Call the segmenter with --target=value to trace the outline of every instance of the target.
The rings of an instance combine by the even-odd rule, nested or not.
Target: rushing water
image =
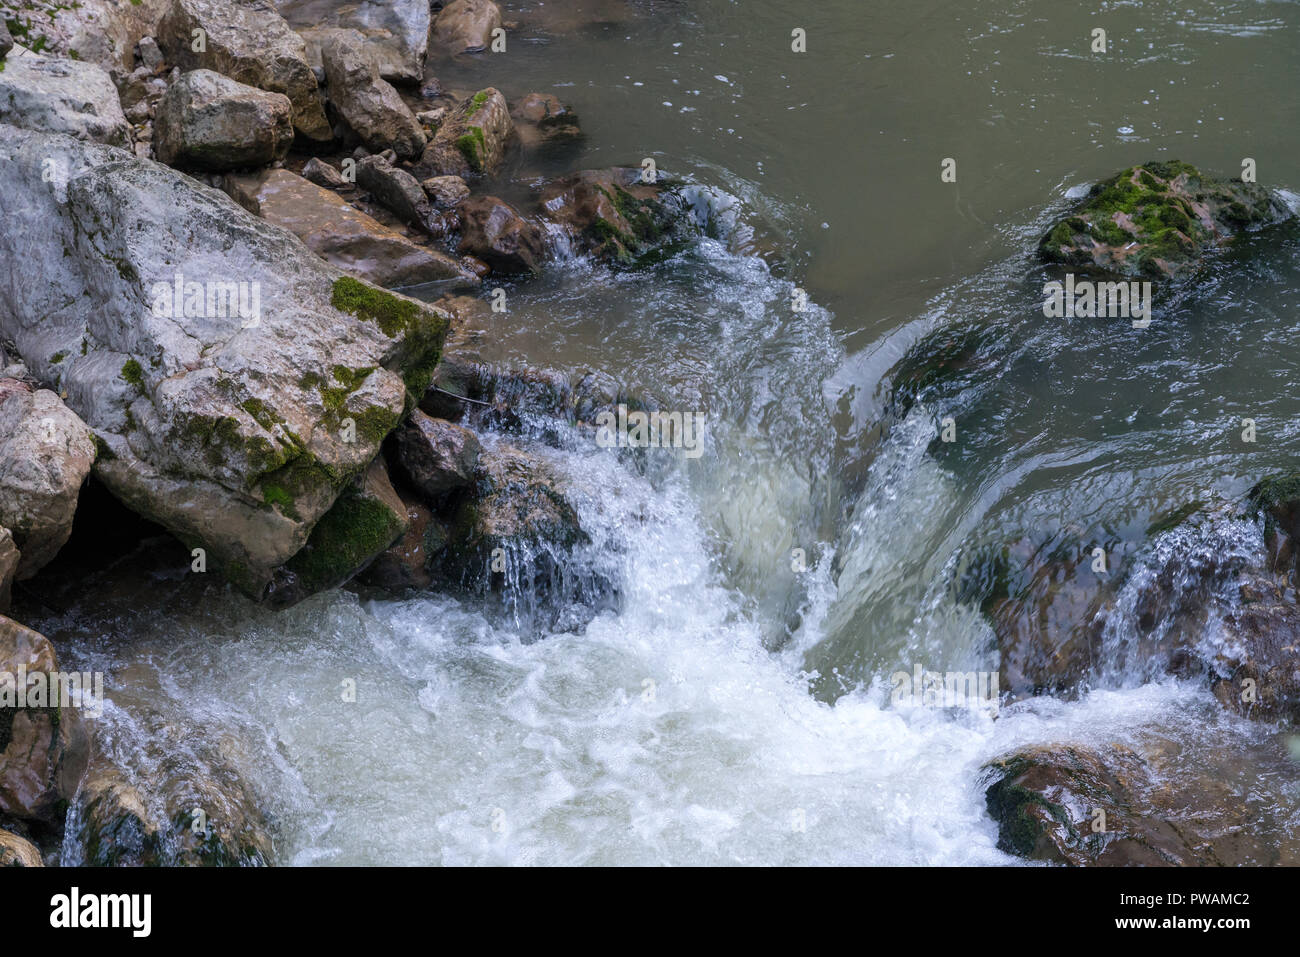
[[[1268,184],[1300,188],[1295,4],[1127,2],[1073,8],[1046,1],[888,4],[834,0],[796,7],[775,0],[626,3],[585,3],[609,22],[581,27],[518,11],[508,59],[433,68],[447,87],[553,91],[578,110],[588,137],[574,152],[517,158],[496,189],[511,196],[541,174],[656,159],[661,169],[734,198],[755,245],[712,240],[641,273],[617,273],[572,260],[511,291],[493,346],[502,358],[565,370],[595,368],[709,420],[703,457],[660,452],[639,465],[572,435],[555,447],[511,436],[551,460],[582,489],[578,510],[619,577],[623,603],[578,633],[526,641],[498,616],[446,596],[374,601],[340,590],[275,615],[215,585],[160,571],[100,572],[31,617],[79,667],[108,671],[112,702],[104,719],[128,748],[146,705],[205,735],[234,734],[273,821],[280,863],[905,863],[1008,863],[984,808],[980,765],[1023,743],[1169,740],[1187,773],[1214,773],[1286,822],[1296,813],[1295,784],[1243,774],[1239,764],[1274,761],[1284,748],[1276,729],[1231,718],[1199,684],[1111,668],[1077,699],[1036,698],[990,714],[890,706],[888,676],[897,669],[997,670],[991,627],[962,596],[958,567],[972,548],[1027,537],[1107,548],[1125,573],[1158,559],[1145,529],[1187,502],[1237,498],[1263,473],[1300,453],[1298,242],[1292,232],[1251,243],[1216,264],[1196,294],[1164,302],[1148,331],[1101,320],[1044,320],[1032,245],[1070,190],[1144,158],[1180,158],[1231,176],[1250,155]],[[927,333],[982,328],[976,370],[902,408],[889,409],[890,371]],[[1207,547],[1258,553],[1257,530],[1233,525]],[[959,420],[960,442],[936,443],[940,418]],[[1087,52],[1094,26],[1109,31],[1110,54]],[[1256,446],[1236,441],[1244,417],[1260,424]],[[958,183],[939,182],[942,158],[958,159]],[[808,53],[790,53],[792,28],[808,30]],[[806,312],[791,311],[796,286],[812,299]],[[357,680],[358,701],[341,701],[343,680]],[[745,255],[768,240],[776,255]]]

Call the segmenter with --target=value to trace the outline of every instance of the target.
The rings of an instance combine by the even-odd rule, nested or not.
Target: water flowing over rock
[[[130,132],[117,92],[108,74],[94,64],[30,54],[4,59],[5,68],[0,74],[0,122],[27,129],[66,134],[83,140],[125,147],[130,145]]]
[[[1124,276],[1163,279],[1196,265],[1211,248],[1244,231],[1288,218],[1294,214],[1275,196],[1262,186],[1237,180],[1212,180],[1187,163],[1169,161],[1147,163],[1127,169],[1093,187],[1087,198],[1071,213],[1052,227],[1040,242],[1039,253],[1045,261],[1078,267],[1093,267]]]
[[[465,177],[473,174],[492,175],[499,169],[515,131],[505,98],[497,89],[488,88],[478,92],[459,106],[442,124],[415,166],[416,175],[422,179],[450,175]]]
[[[313,71],[307,61],[305,43],[272,8],[221,0],[174,0],[158,26],[157,41],[171,63],[186,71],[208,68],[247,85],[286,95],[293,105],[293,125],[300,135],[317,142],[328,142],[332,136]],[[202,49],[196,50],[195,30],[202,30]]]
[[[245,175],[227,175],[224,189],[245,209],[295,234],[312,251],[335,267],[381,286],[390,287],[449,280],[461,285],[476,286],[480,280],[461,264],[438,250],[417,244],[351,206],[335,194],[284,169]]]
[[[283,159],[293,142],[292,107],[287,97],[248,86],[208,70],[196,70],[181,76],[167,91],[160,103],[155,121],[154,148],[159,161],[182,168],[219,171],[251,166],[260,166]]]
[[[1257,763],[1243,775],[1229,754],[1209,767],[1192,767],[1173,740],[1155,740],[1139,751],[1118,743],[1099,749],[1068,745],[1031,747],[991,763],[984,770],[994,778],[986,792],[988,811],[999,826],[999,849],[1028,859],[1068,865],[1127,866],[1229,866],[1295,863],[1298,849],[1292,840],[1279,849],[1269,840],[1284,823],[1271,820],[1273,813],[1253,805],[1248,778],[1262,770]],[[1270,773],[1296,775],[1279,760]]]
[[[51,821],[60,815],[61,804],[71,798],[84,771],[89,753],[85,729],[78,709],[61,705],[50,697],[50,690],[62,688],[59,682],[49,679],[59,668],[54,648],[43,635],[0,615],[0,813],[17,819]],[[21,667],[30,680],[22,702],[18,699],[17,676]],[[39,699],[35,697],[38,686],[31,676],[39,676],[45,690]]]
[[[321,56],[333,107],[366,147],[376,152],[391,148],[402,159],[414,159],[424,150],[426,139],[422,128],[395,88],[379,77],[379,68],[360,34],[352,30],[333,30],[321,38]]]
[[[274,569],[291,559],[350,480],[366,468],[414,395],[423,395],[438,359],[447,321],[436,310],[340,275],[286,231],[250,216],[223,195],[160,165],[100,146],[0,126],[0,172],[8,186],[8,227],[0,237],[0,259],[7,275],[17,275],[19,263],[42,262],[45,270],[41,283],[11,285],[0,303],[0,334],[11,340],[36,374],[55,383],[98,437],[97,475],[120,501],[166,527],[252,595],[260,596]],[[61,175],[52,183],[42,173],[51,158]]]
[[[454,0],[442,9],[435,20],[433,30],[433,43],[440,52],[450,56],[464,53],[479,52],[487,49],[492,39],[492,31],[502,26],[500,10],[492,0]]]
[[[384,80],[412,83],[418,83],[422,77],[431,26],[430,4],[425,0],[360,0],[356,2],[337,3],[332,0],[276,0],[276,7],[281,16],[307,40],[309,58],[314,45],[318,58],[320,37],[323,31],[335,28],[353,29],[363,37],[368,51],[374,58]]]
[[[33,390],[23,382],[0,378],[0,525],[12,534],[11,545],[22,552],[15,571],[18,580],[29,578],[55,557],[71,533],[79,493],[96,457],[94,438],[88,426],[50,390]]]
[[[539,199],[543,214],[566,231],[577,247],[598,259],[628,265],[647,260],[651,255],[668,252],[675,228],[684,220],[682,202],[663,183],[643,183],[640,170],[627,168],[579,172],[552,182],[542,189]]]

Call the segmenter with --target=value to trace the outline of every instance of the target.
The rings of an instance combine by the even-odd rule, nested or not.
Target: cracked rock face
[[[0,126],[0,173],[7,185],[7,229],[0,233],[0,274],[10,278],[0,302],[0,335],[12,341],[35,375],[67,393],[66,403],[97,435],[96,474],[119,500],[165,527],[252,595],[261,597],[275,570],[295,554],[344,488],[368,466],[414,396],[428,388],[447,323],[439,311],[341,275],[286,231],[251,216],[224,195],[162,166],[110,148]],[[20,264],[44,263],[39,281],[28,281]],[[51,183],[42,173],[51,159],[58,174]]]
[[[130,132],[116,89],[107,73],[91,63],[26,54],[6,58],[0,77],[0,122],[28,129],[67,134],[78,139],[125,147],[130,145]]]

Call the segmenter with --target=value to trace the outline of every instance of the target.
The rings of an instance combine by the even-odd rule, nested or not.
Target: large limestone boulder
[[[58,661],[51,643],[42,635],[0,615],[0,814],[24,820],[52,821],[60,814],[61,804],[73,796],[90,756],[85,729],[78,709],[50,696],[50,676],[58,671]],[[20,701],[17,683],[20,668],[26,674],[28,683]]]
[[[374,459],[380,444],[407,409],[408,397],[423,395],[438,359],[447,320],[434,309],[341,275],[287,231],[249,215],[227,197],[159,164],[102,146],[0,126],[0,177],[6,184],[6,229],[0,232],[0,276],[10,276],[0,299],[0,335],[12,341],[35,374],[67,392],[67,403],[98,435],[97,475],[117,498],[196,548],[250,594],[261,597],[275,570],[294,556],[343,489]],[[34,261],[43,264],[39,281],[20,280]]]
[[[15,571],[18,580],[29,578],[51,561],[70,536],[80,491],[96,457],[94,438],[88,426],[50,390],[34,390],[25,383],[10,379],[0,379],[0,524],[12,534],[11,544],[22,552]]]
[[[1212,249],[1244,231],[1288,218],[1294,214],[1282,201],[1261,185],[1233,180],[1212,180],[1189,164],[1175,161],[1150,162],[1124,170],[1094,186],[1087,197],[1067,216],[1055,224],[1041,240],[1038,251],[1045,261],[1083,268],[1096,268],[1123,276],[1164,279],[1196,265]]]
[[[214,171],[269,164],[286,156],[294,138],[291,102],[283,94],[264,91],[241,83],[209,70],[195,70],[183,75],[169,87],[158,108],[154,128],[154,151],[161,162],[182,168]]]
[[[478,92],[459,106],[442,124],[416,164],[415,172],[422,179],[448,175],[465,177],[471,174],[491,175],[499,170],[509,145],[516,133],[505,97],[493,87]]]
[[[356,30],[363,38],[367,49],[376,61],[382,78],[394,82],[417,83],[422,79],[431,25],[430,4],[425,0],[363,0],[341,3],[330,0],[276,0],[277,11],[307,40],[308,54],[314,65],[319,62],[319,43],[324,30],[339,28]]]
[[[309,249],[338,268],[384,287],[400,286],[446,280],[462,285],[478,285],[478,278],[444,253],[415,243],[354,208],[332,192],[283,169],[254,174],[226,176],[225,189],[249,211],[293,232]]]
[[[131,145],[129,127],[120,103],[118,92],[107,73],[91,63],[30,54],[11,56],[4,60],[5,69],[0,72],[0,123],[46,132],[64,133],[79,139],[125,147]]]
[[[158,27],[157,40],[168,61],[182,70],[210,69],[250,86],[287,95],[293,106],[293,126],[302,136],[320,143],[333,138],[313,72],[306,58],[306,44],[273,9],[267,6],[234,3],[229,0],[174,0]],[[202,45],[196,41],[195,30],[202,31]]]
[[[332,104],[342,119],[371,151],[378,152],[392,148],[399,158],[412,159],[419,156],[425,147],[426,137],[420,124],[394,87],[380,77],[379,67],[361,35],[356,30],[333,30],[321,38],[321,56]]]
[[[134,49],[143,36],[151,36],[171,0],[80,0],[70,3],[65,0],[23,0],[6,4],[0,20],[11,19],[17,22],[24,45],[33,48],[39,44],[42,50],[61,58],[76,59],[96,65],[105,70],[129,73],[133,66]]]
[[[489,0],[453,0],[440,11],[434,23],[433,32],[433,42],[438,51],[449,56],[465,53],[480,52],[488,48],[494,30],[502,26],[501,14],[497,4]]]

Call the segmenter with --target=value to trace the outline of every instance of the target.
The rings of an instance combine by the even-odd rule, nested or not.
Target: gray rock
[[[18,565],[21,557],[9,529],[0,527],[0,613],[8,609],[11,599],[11,588],[16,577]]]
[[[416,167],[417,174],[422,178],[446,175],[466,176],[472,173],[491,175],[500,168],[508,146],[515,135],[515,129],[504,96],[493,87],[478,92],[459,106],[439,128],[434,138],[425,149]]]
[[[248,215],[226,196],[172,170],[111,148],[0,126],[0,178],[6,185],[6,229],[0,232],[0,271],[7,273],[41,262],[44,282],[14,285],[0,301],[0,336],[11,340],[34,373],[67,393],[66,403],[96,432],[100,446],[95,472],[114,495],[191,546],[205,548],[207,561],[254,596],[261,596],[273,571],[294,556],[343,489],[373,460],[383,439],[405,413],[409,394],[423,394],[440,350],[447,320],[434,309],[341,275],[285,230]],[[44,175],[49,159],[60,175],[51,183]],[[183,295],[172,296],[179,275]]]
[[[319,186],[331,189],[339,189],[346,188],[351,185],[335,167],[313,156],[303,167],[302,176],[311,182]]]
[[[308,55],[314,66],[320,62],[319,44],[322,31],[334,28],[354,29],[363,37],[367,49],[375,59],[383,79],[416,84],[422,77],[431,25],[430,4],[425,0],[362,0],[345,4],[323,3],[319,0],[276,0],[277,11],[307,40]]]
[[[433,418],[416,409],[396,432],[399,464],[408,482],[429,500],[434,500],[448,492],[465,487],[475,480],[482,446],[474,433],[463,427],[444,420]]]
[[[392,165],[388,160],[380,156],[370,156],[357,163],[357,185],[371,193],[375,200],[388,209],[409,225],[429,231],[432,208],[428,198],[418,181],[409,173]]]
[[[27,384],[13,380],[0,380],[0,525],[8,529],[22,555],[15,572],[19,581],[29,578],[52,559],[70,536],[80,490],[95,460],[96,448],[89,428],[51,390],[32,390]]]
[[[491,42],[493,30],[502,26],[500,10],[492,0],[454,0],[442,9],[434,23],[432,40],[435,47],[442,53],[449,56],[486,50]]]
[[[453,207],[469,196],[470,191],[468,186],[460,176],[437,176],[423,180],[422,187],[431,200],[439,207],[448,208]]]
[[[218,171],[267,164],[284,158],[294,139],[291,103],[285,95],[251,87],[209,70],[196,70],[185,74],[168,89],[157,110],[154,148],[159,161],[182,168]]]
[[[233,3],[228,0],[175,0],[158,26],[157,40],[168,60],[182,70],[210,69],[250,86],[287,95],[293,106],[293,125],[300,134],[319,143],[332,139],[332,133],[324,113],[315,75],[307,62],[305,43],[278,14],[267,8]],[[193,30],[204,30],[205,41],[203,50],[194,51]]]
[[[424,149],[426,140],[422,128],[395,88],[380,77],[378,66],[360,34],[353,30],[334,30],[321,37],[321,52],[331,101],[340,116],[373,153],[391,147],[400,158],[416,158]]]
[[[224,189],[246,209],[296,234],[313,252],[340,269],[381,286],[390,287],[449,280],[465,285],[478,285],[478,278],[446,254],[417,244],[352,207],[335,194],[283,169],[248,175],[229,175]]]
[[[127,73],[132,69],[136,45],[143,36],[152,34],[160,17],[171,0],[80,0],[70,3],[65,0],[25,0],[6,4],[5,17],[18,20],[30,29],[29,38],[41,37],[44,41],[44,53],[69,59],[75,55],[80,61],[94,64],[107,71]]]
[[[2,17],[0,19],[0,59],[4,58],[14,46],[14,42]]]
[[[137,44],[137,50],[144,66],[152,72],[157,72],[166,64],[161,50],[153,37],[145,36],[140,39]]]
[[[0,122],[27,129],[67,134],[83,140],[126,146],[130,144],[129,128],[116,90],[108,74],[92,63],[29,54],[5,59],[5,70],[0,71]]]
[[[525,219],[509,204],[494,196],[474,196],[462,202],[457,208],[462,226],[462,237],[458,251],[472,255],[488,263],[494,270],[506,273],[536,273],[545,259],[545,250],[542,232],[538,225]]]
[[[515,104],[510,112],[522,144],[530,149],[542,144],[577,139],[582,135],[576,114],[553,95],[533,92],[527,95]]]

